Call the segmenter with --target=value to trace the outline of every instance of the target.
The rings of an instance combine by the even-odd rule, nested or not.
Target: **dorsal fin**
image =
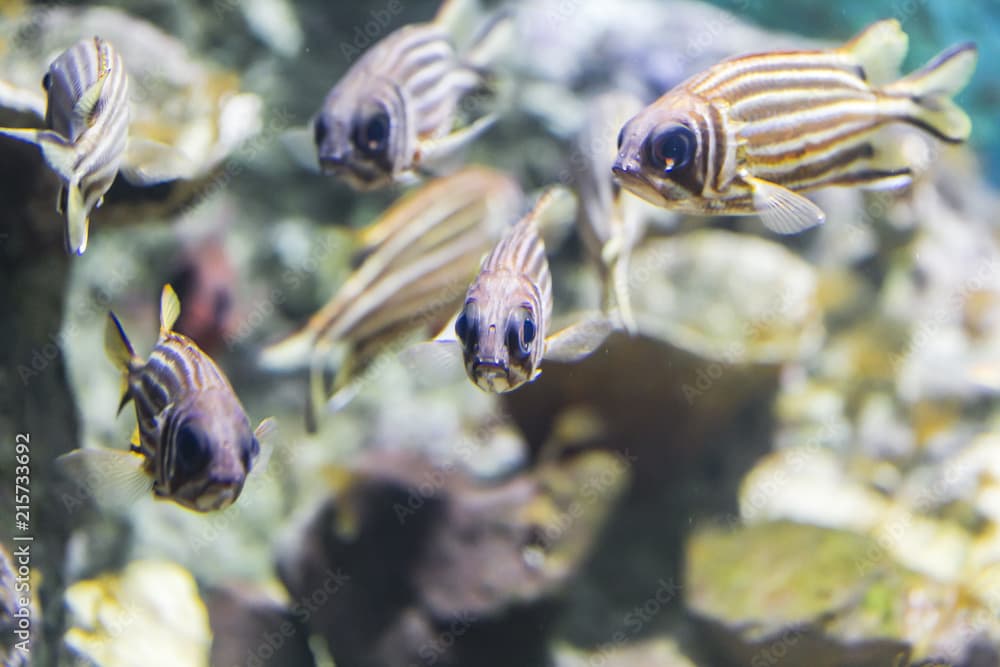
[[[908,51],[908,38],[897,19],[887,19],[871,24],[838,50],[849,56],[863,68],[866,79],[874,86],[885,85],[898,78],[901,65]]]
[[[160,332],[162,336],[170,332],[180,314],[180,302],[174,290],[170,284],[165,284],[161,295],[160,314]]]

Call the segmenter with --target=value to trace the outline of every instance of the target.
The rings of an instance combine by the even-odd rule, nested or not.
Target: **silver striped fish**
[[[61,457],[61,463],[79,478],[93,477],[94,470],[124,477],[126,486],[143,488],[192,510],[206,512],[225,508],[237,499],[260,451],[260,440],[271,427],[271,420],[265,420],[254,430],[228,379],[213,361],[189,338],[171,330],[180,312],[180,304],[170,284],[162,292],[159,339],[145,362],[138,357],[114,314],[110,312],[105,337],[106,352],[123,373],[123,395],[118,411],[134,400],[138,427],[129,452],[103,449],[81,449]]]
[[[493,57],[500,29],[508,23],[505,13],[495,16],[468,49],[459,54],[449,33],[449,24],[459,12],[457,0],[444,2],[434,22],[406,26],[395,31],[371,47],[347,72],[328,94],[313,122],[313,136],[320,168],[345,180],[355,189],[368,190],[417,179],[417,174],[432,171],[486,131],[496,118],[487,113],[460,129],[454,129],[461,101],[473,92],[487,87],[486,69]]]
[[[127,146],[129,118],[128,79],[121,56],[108,41],[95,37],[79,41],[56,58],[43,78],[43,86],[47,92],[46,129],[26,129],[0,128],[0,134],[39,145],[47,163],[63,181],[57,201],[57,210],[66,217],[66,241],[69,252],[79,255],[86,250],[88,239],[89,217],[93,209],[101,205],[104,196],[114,181]]]
[[[611,172],[617,153],[614,134],[625,122],[644,107],[637,97],[625,92],[608,92],[590,101],[585,123],[576,140],[576,159],[572,161],[574,183],[580,202],[576,223],[585,248],[599,270],[604,286],[604,309],[611,311],[612,297],[626,329],[633,333],[637,329],[628,292],[628,266],[632,249],[644,233],[646,221],[641,209],[646,204],[621,188]]]
[[[909,183],[914,173],[888,130],[899,123],[914,126],[948,143],[966,141],[972,128],[968,116],[950,98],[966,86],[975,68],[978,52],[972,42],[952,46],[914,74],[892,81],[907,51],[908,39],[896,19],[875,23],[839,49],[764,53],[729,59],[683,82],[626,123],[619,134],[619,154],[613,170],[625,187],[659,206],[697,215],[730,215],[759,214],[767,227],[779,233],[794,233],[825,221],[824,212],[799,192],[835,185],[874,188],[900,187]]]
[[[468,289],[462,310],[455,322],[455,334],[462,347],[465,368],[470,379],[484,391],[499,393],[511,391],[538,377],[543,358],[571,361],[587,356],[603,342],[612,329],[609,320],[602,315],[583,319],[551,336],[546,337],[551,324],[553,305],[551,274],[539,226],[565,214],[568,205],[576,205],[570,191],[556,186],[544,192],[532,210],[515,224],[484,260],[479,273]]]
[[[337,409],[349,400],[357,386],[356,380],[378,355],[391,351],[394,344],[416,335],[431,338],[450,321],[479,265],[480,260],[507,227],[509,221],[522,206],[523,195],[518,184],[508,175],[483,167],[467,167],[449,176],[437,179],[408,194],[386,211],[379,220],[361,233],[363,261],[329,301],[296,333],[262,351],[261,365],[274,370],[311,366],[307,426],[314,431],[320,407],[327,401],[328,392],[322,375],[333,345],[346,345],[347,353],[334,380],[332,407]]]

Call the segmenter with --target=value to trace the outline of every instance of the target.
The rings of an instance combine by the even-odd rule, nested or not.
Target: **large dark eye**
[[[617,146],[620,151],[624,140],[625,130],[624,125],[620,130],[617,139]]]
[[[328,128],[326,120],[323,116],[317,116],[314,122],[314,142],[317,147],[322,146],[328,134]]]
[[[52,81],[52,77],[50,72],[47,72],[43,77],[42,82],[42,86],[44,90],[48,91],[51,87]]]
[[[668,172],[682,168],[692,160],[696,145],[696,138],[692,130],[682,125],[675,125],[654,136],[647,144],[648,156],[649,161],[654,167]]]
[[[183,425],[179,431],[175,440],[176,456],[175,473],[186,479],[200,472],[209,461],[209,451],[206,443],[195,428],[189,425]]]
[[[478,337],[477,310],[473,302],[468,302],[455,323],[455,332],[460,341],[468,348],[474,345],[477,341]]]
[[[246,472],[250,471],[254,461],[259,454],[260,448],[259,442],[256,437],[252,436],[242,442],[241,449],[241,459]]]
[[[536,330],[535,323],[529,318],[524,321],[522,328],[522,338],[527,345],[534,341]]]
[[[354,142],[358,149],[367,154],[374,155],[384,153],[388,144],[390,125],[389,115],[384,110],[380,110],[356,122],[354,136]]]
[[[534,339],[535,335],[535,325],[532,319],[527,316],[522,322],[520,318],[515,316],[508,323],[506,334],[506,343],[508,350],[513,357],[525,358],[531,355],[530,344]]]

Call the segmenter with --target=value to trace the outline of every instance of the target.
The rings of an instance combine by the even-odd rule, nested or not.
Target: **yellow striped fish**
[[[599,96],[589,104],[590,111],[576,142],[577,159],[573,161],[574,172],[573,176],[580,203],[577,218],[578,229],[585,248],[599,269],[604,286],[605,309],[609,310],[612,295],[627,331],[634,332],[637,328],[632,311],[627,282],[629,260],[632,249],[644,233],[645,221],[638,205],[646,205],[619,186],[611,172],[617,153],[614,141],[615,132],[629,119],[643,108],[641,101],[633,95],[623,92],[609,92]]]
[[[355,63],[329,93],[313,122],[313,136],[320,168],[345,180],[355,189],[368,190],[415,179],[418,172],[425,173],[454,155],[488,129],[496,119],[488,114],[459,129],[454,129],[460,102],[471,93],[486,88],[486,68],[493,57],[499,28],[508,23],[504,14],[497,14],[470,48],[458,54],[448,28],[458,11],[459,1],[444,2],[434,22],[406,26],[390,34],[374,45]]]
[[[539,225],[564,214],[567,204],[575,204],[572,195],[565,189],[554,187],[542,194],[532,211],[515,224],[484,260],[479,273],[468,289],[462,310],[455,322],[455,333],[462,347],[465,368],[470,379],[483,390],[497,394],[513,390],[538,377],[543,358],[571,361],[587,356],[603,342],[612,329],[610,323],[603,315],[584,319],[547,338],[552,316],[553,305],[551,276]]]
[[[43,86],[47,92],[46,129],[26,129],[0,128],[0,134],[39,145],[47,163],[63,181],[57,201],[57,210],[66,217],[66,241],[69,252],[79,255],[86,250],[88,239],[89,217],[92,210],[101,205],[104,196],[114,181],[127,145],[129,119],[128,80],[121,56],[108,41],[95,37],[79,41],[56,58],[43,78]]]
[[[125,477],[124,485],[152,490],[156,496],[171,500],[187,508],[201,512],[224,509],[237,499],[260,451],[260,440],[270,427],[271,420],[265,420],[254,430],[228,379],[213,361],[189,338],[170,330],[180,313],[180,304],[172,288],[168,284],[161,294],[160,337],[146,362],[137,356],[116,317],[110,312],[105,337],[105,347],[110,358],[122,369],[124,389],[119,411],[130,401],[134,401],[138,426],[130,452],[101,449],[82,449],[61,457],[61,461],[77,478],[88,479],[103,474]],[[108,483],[123,484],[122,480],[107,479]]]
[[[270,369],[296,368],[306,364],[311,365],[310,397],[307,427],[315,431],[318,412],[328,393],[323,381],[323,369],[332,346],[339,343],[347,346],[347,354],[338,372],[334,386],[334,408],[350,399],[355,379],[380,354],[385,353],[393,343],[417,334],[429,339],[448,323],[460,304],[466,287],[476,272],[479,262],[521,207],[523,195],[517,182],[503,173],[481,167],[467,167],[454,174],[437,179],[404,196],[362,233],[363,261],[329,301],[298,332],[262,351],[261,364]]]
[[[699,215],[730,215],[759,214],[767,227],[779,233],[794,233],[825,221],[824,212],[799,193],[826,186],[897,187],[910,183],[913,169],[894,147],[887,125],[910,124],[950,144],[966,141],[972,128],[968,116],[950,98],[966,86],[975,68],[978,53],[973,43],[958,44],[940,54],[923,68],[903,78],[893,81],[908,48],[908,38],[895,19],[873,24],[840,49],[765,53],[727,60],[681,83],[625,124],[619,136],[619,154],[613,170],[625,187],[658,206]]]

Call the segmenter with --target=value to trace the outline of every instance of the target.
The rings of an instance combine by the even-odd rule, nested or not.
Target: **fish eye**
[[[189,425],[183,425],[175,438],[176,464],[175,471],[185,478],[195,475],[203,469],[208,462],[209,456],[209,451],[205,441],[201,438],[195,428]]]
[[[314,142],[316,146],[321,146],[324,142],[328,133],[328,126],[324,117],[321,115],[314,120]]]
[[[524,321],[522,329],[522,337],[525,343],[528,344],[534,341],[536,331],[535,322],[529,318]]]
[[[520,317],[514,316],[508,323],[506,334],[506,345],[508,349],[513,357],[525,358],[529,356],[531,352],[530,345],[535,337],[536,329],[534,321],[527,315],[522,315],[524,318],[523,323]]]
[[[473,346],[477,341],[477,335],[476,312],[474,302],[468,302],[455,323],[455,331],[458,338],[467,347]]]
[[[389,115],[383,108],[358,123],[355,129],[354,143],[362,152],[372,155],[384,153],[388,144],[390,125]]]
[[[696,137],[691,129],[682,125],[676,125],[656,135],[647,145],[648,159],[652,165],[667,172],[683,168],[693,159],[696,143]]]
[[[618,134],[617,141],[617,146],[620,151],[624,140],[625,132],[625,127],[623,126],[620,130]]]
[[[43,89],[47,91],[51,88],[52,82],[52,77],[51,72],[47,72],[43,77],[42,81],[42,85]]]
[[[256,437],[250,435],[249,439],[243,441],[243,444],[241,448],[241,459],[246,472],[250,471],[254,461],[259,454],[260,450],[260,444]]]

